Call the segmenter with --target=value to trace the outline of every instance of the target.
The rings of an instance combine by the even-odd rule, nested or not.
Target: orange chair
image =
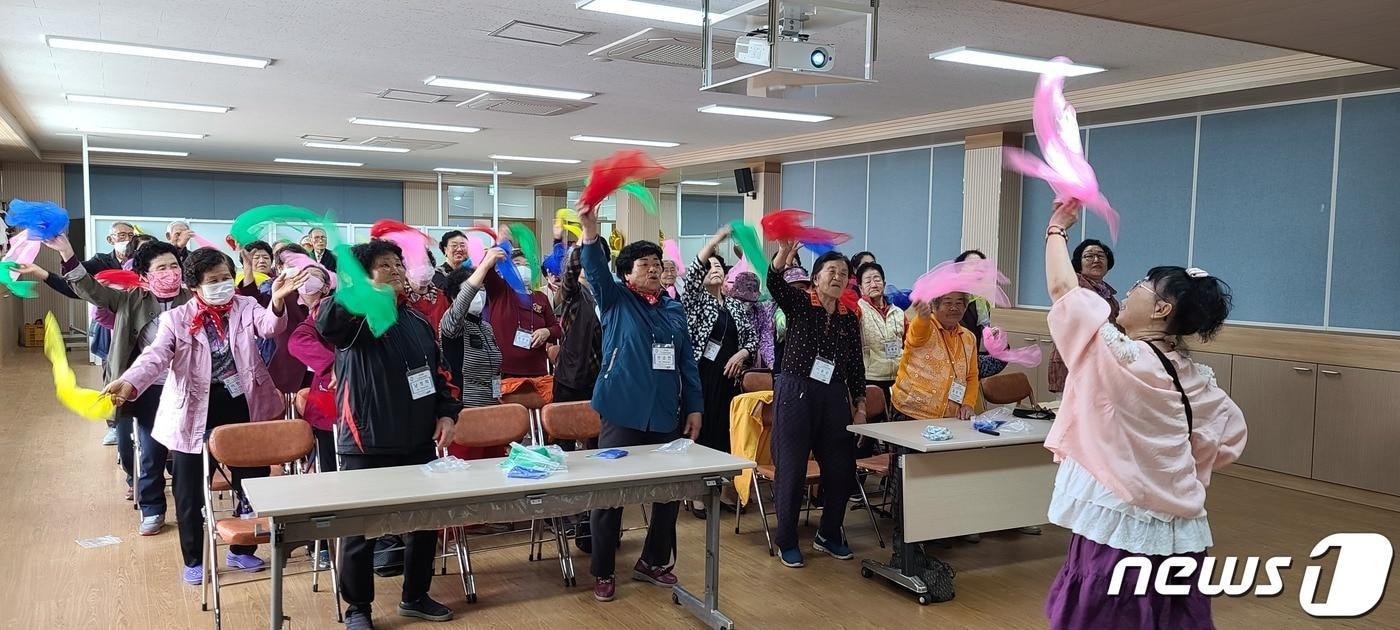
[[[470,408],[464,408],[459,415],[454,436],[454,443],[465,447],[493,448],[505,446],[522,439],[531,429],[530,411],[520,404],[507,404]],[[469,603],[476,603],[477,597],[474,576],[470,563],[470,549],[464,525],[452,528],[455,550],[465,594]]]
[[[1003,373],[988,377],[979,381],[982,397],[985,402],[992,405],[1013,404],[1029,399],[1034,405],[1034,391],[1025,373]]]
[[[885,548],[885,543],[881,532],[876,521],[875,508],[871,506],[864,485],[864,481],[867,476],[872,474],[884,478],[889,474],[890,455],[874,455],[856,461],[857,474],[856,479],[862,500],[870,519],[878,541],[881,548]],[[886,402],[883,390],[877,386],[866,385],[866,418],[879,416],[885,413]]]
[[[589,401],[576,401],[574,402],[550,403],[544,407],[541,414],[543,429],[548,439],[553,442],[564,441],[574,442],[580,448],[588,448],[587,443],[597,438],[601,431],[601,417],[592,409]],[[575,572],[569,547],[568,529],[561,529],[559,519],[552,519],[557,541],[562,541],[561,550],[567,567],[565,578],[567,585],[572,586],[576,584]],[[543,528],[536,528],[532,522],[531,549],[531,560],[543,559]]]
[[[315,442],[310,425],[301,420],[273,420],[220,426],[211,433],[206,447],[214,459],[229,467],[252,467],[267,466],[280,471],[281,466],[304,458],[311,453]],[[217,564],[219,546],[267,544],[270,540],[268,518],[243,519],[236,517],[216,518],[213,484],[207,484],[204,493],[204,513],[208,540],[204,565],[211,578],[205,582],[206,600],[210,581],[212,585],[216,630],[221,627],[220,573],[240,573],[236,570],[220,571]],[[339,595],[336,562],[332,553],[331,577],[339,614]],[[212,472],[209,458],[204,458],[204,474],[208,477]],[[272,557],[270,562],[283,562],[282,558]]]

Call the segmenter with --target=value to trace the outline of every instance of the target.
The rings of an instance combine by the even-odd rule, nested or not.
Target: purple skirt
[[[1050,589],[1046,605],[1046,612],[1052,630],[1126,629],[1179,630],[1213,629],[1210,598],[1201,593],[1195,585],[1199,575],[1199,563],[1204,557],[1204,552],[1184,554],[1198,559],[1198,569],[1190,577],[1191,593],[1184,596],[1167,596],[1156,593],[1149,578],[1147,595],[1133,595],[1139,572],[1136,568],[1126,569],[1119,596],[1108,595],[1115,565],[1124,558],[1138,555],[1095,542],[1073,533],[1065,562]],[[1170,556],[1148,556],[1154,571]],[[1183,581],[1173,579],[1170,583],[1179,584]]]

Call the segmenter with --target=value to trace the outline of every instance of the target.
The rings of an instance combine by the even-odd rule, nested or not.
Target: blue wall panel
[[[1400,159],[1400,93],[1345,99],[1342,104],[1341,137],[1337,183],[1337,198],[1329,326],[1400,331],[1400,246],[1400,177],[1396,174]]]
[[[810,210],[813,206],[813,180],[815,163],[811,162],[783,165],[781,177],[781,198],[783,207]]]
[[[1327,101],[1208,115],[1201,119],[1194,253],[1194,264],[1218,275],[1235,288],[1233,320],[1321,326],[1323,320],[1336,102]]]
[[[1052,213],[1053,191],[1042,179],[1023,176],[1020,233],[1019,263],[1017,295],[1014,299],[1018,305],[1050,306],[1050,299],[1046,290],[1043,242],[1045,230]],[[1027,151],[1039,156],[1039,144],[1034,136],[1028,134],[1024,139],[1024,146]],[[1015,176],[1007,171],[1006,176]]]
[[[1118,243],[1111,242],[1106,224],[1094,214],[1084,213],[1085,236],[1107,243],[1114,251],[1116,263],[1106,279],[1120,292],[1119,297],[1151,267],[1159,265],[1187,265],[1196,118],[1190,117],[1088,130],[1089,150],[1102,190],[1120,214],[1120,233]]]
[[[964,178],[964,145],[935,147],[932,151],[933,157],[932,200],[932,221],[929,227],[928,260],[925,265],[925,271],[940,262],[953,259],[962,251],[962,233]],[[909,256],[915,256],[918,252],[910,252]]]
[[[852,239],[839,249],[849,256],[866,248],[866,214],[867,156],[818,161],[815,168],[816,186],[816,202],[812,208],[814,224],[824,228],[850,234]]]
[[[886,281],[907,289],[917,277],[925,271],[929,209],[931,150],[926,148],[899,152],[870,155],[869,226],[868,249],[875,252],[886,274]]]

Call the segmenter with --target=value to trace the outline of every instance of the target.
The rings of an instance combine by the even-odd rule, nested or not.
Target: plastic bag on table
[[[629,454],[627,450],[615,448],[610,448],[598,452],[588,456],[604,459],[617,459],[625,457]]]
[[[652,452],[657,452],[679,454],[683,454],[687,452],[690,447],[694,442],[687,438],[681,438],[667,443],[657,448]]]
[[[999,431],[1003,433],[1024,433],[1030,430],[1028,423],[1020,419],[1012,419],[1007,421],[1000,426]]]
[[[437,473],[458,472],[467,470],[470,466],[470,463],[454,456],[450,455],[434,460],[421,466],[423,472],[430,474]]]
[[[945,427],[934,425],[929,425],[920,433],[924,439],[931,441],[946,441],[952,438],[951,431]]]
[[[987,430],[995,431],[1012,419],[1012,409],[1009,407],[997,407],[977,415],[972,418],[973,428],[980,431]]]
[[[567,471],[565,452],[556,445],[527,447],[517,442],[512,442],[507,456],[499,465],[509,477],[526,478],[541,478],[557,472]]]

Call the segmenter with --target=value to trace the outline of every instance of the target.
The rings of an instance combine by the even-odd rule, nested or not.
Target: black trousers
[[[653,503],[648,530],[641,557],[642,561],[649,566],[670,568],[674,567],[676,542],[676,521],[680,506],[679,502]],[[591,574],[595,577],[611,577],[615,575],[615,558],[621,531],[623,507],[591,510],[590,527],[592,535]],[[603,419],[598,448],[623,447],[665,443],[681,437],[681,424],[669,432],[651,432],[618,426]]]
[[[374,597],[373,555],[376,539],[359,536],[342,538],[339,574],[341,595],[347,605],[346,615],[356,612],[370,613]],[[402,602],[414,602],[427,594],[431,582],[437,542],[437,531],[425,530],[402,535],[405,545]],[[342,471],[424,464],[435,459],[435,452],[430,444],[425,444],[423,450],[412,454],[341,454]]]
[[[852,421],[848,392],[844,383],[823,384],[805,376],[784,373],[775,380],[775,415],[771,440],[772,459],[776,469],[774,488],[777,517],[773,543],[781,550],[797,548],[797,515],[805,494],[808,453],[814,453],[821,472],[820,479],[823,508],[819,532],[827,540],[840,541],[848,497],[854,491],[855,473],[854,442],[846,428]]]
[[[203,491],[209,480],[203,473],[204,456],[209,458],[211,472],[216,475],[218,463],[204,448],[202,453],[175,452],[173,460],[173,489],[180,546],[185,567],[199,566],[203,561],[205,526],[203,511]],[[208,436],[216,427],[248,421],[249,414],[245,397],[232,398],[221,383],[215,382],[209,392],[209,408],[204,439],[207,445]],[[241,468],[232,466],[230,484],[237,496],[241,496],[243,479],[266,477],[270,474],[270,467]],[[230,553],[241,555],[254,554],[257,545],[234,545],[229,547]]]
[[[140,446],[139,466],[136,470],[136,494],[142,517],[165,514],[167,508],[165,496],[165,467],[169,454],[167,447],[154,439],[152,435],[154,420],[163,386],[153,384],[134,401],[124,406],[123,411],[131,414]],[[129,431],[119,434],[119,447],[121,440],[130,440]],[[129,470],[128,475],[129,484],[131,475]]]

